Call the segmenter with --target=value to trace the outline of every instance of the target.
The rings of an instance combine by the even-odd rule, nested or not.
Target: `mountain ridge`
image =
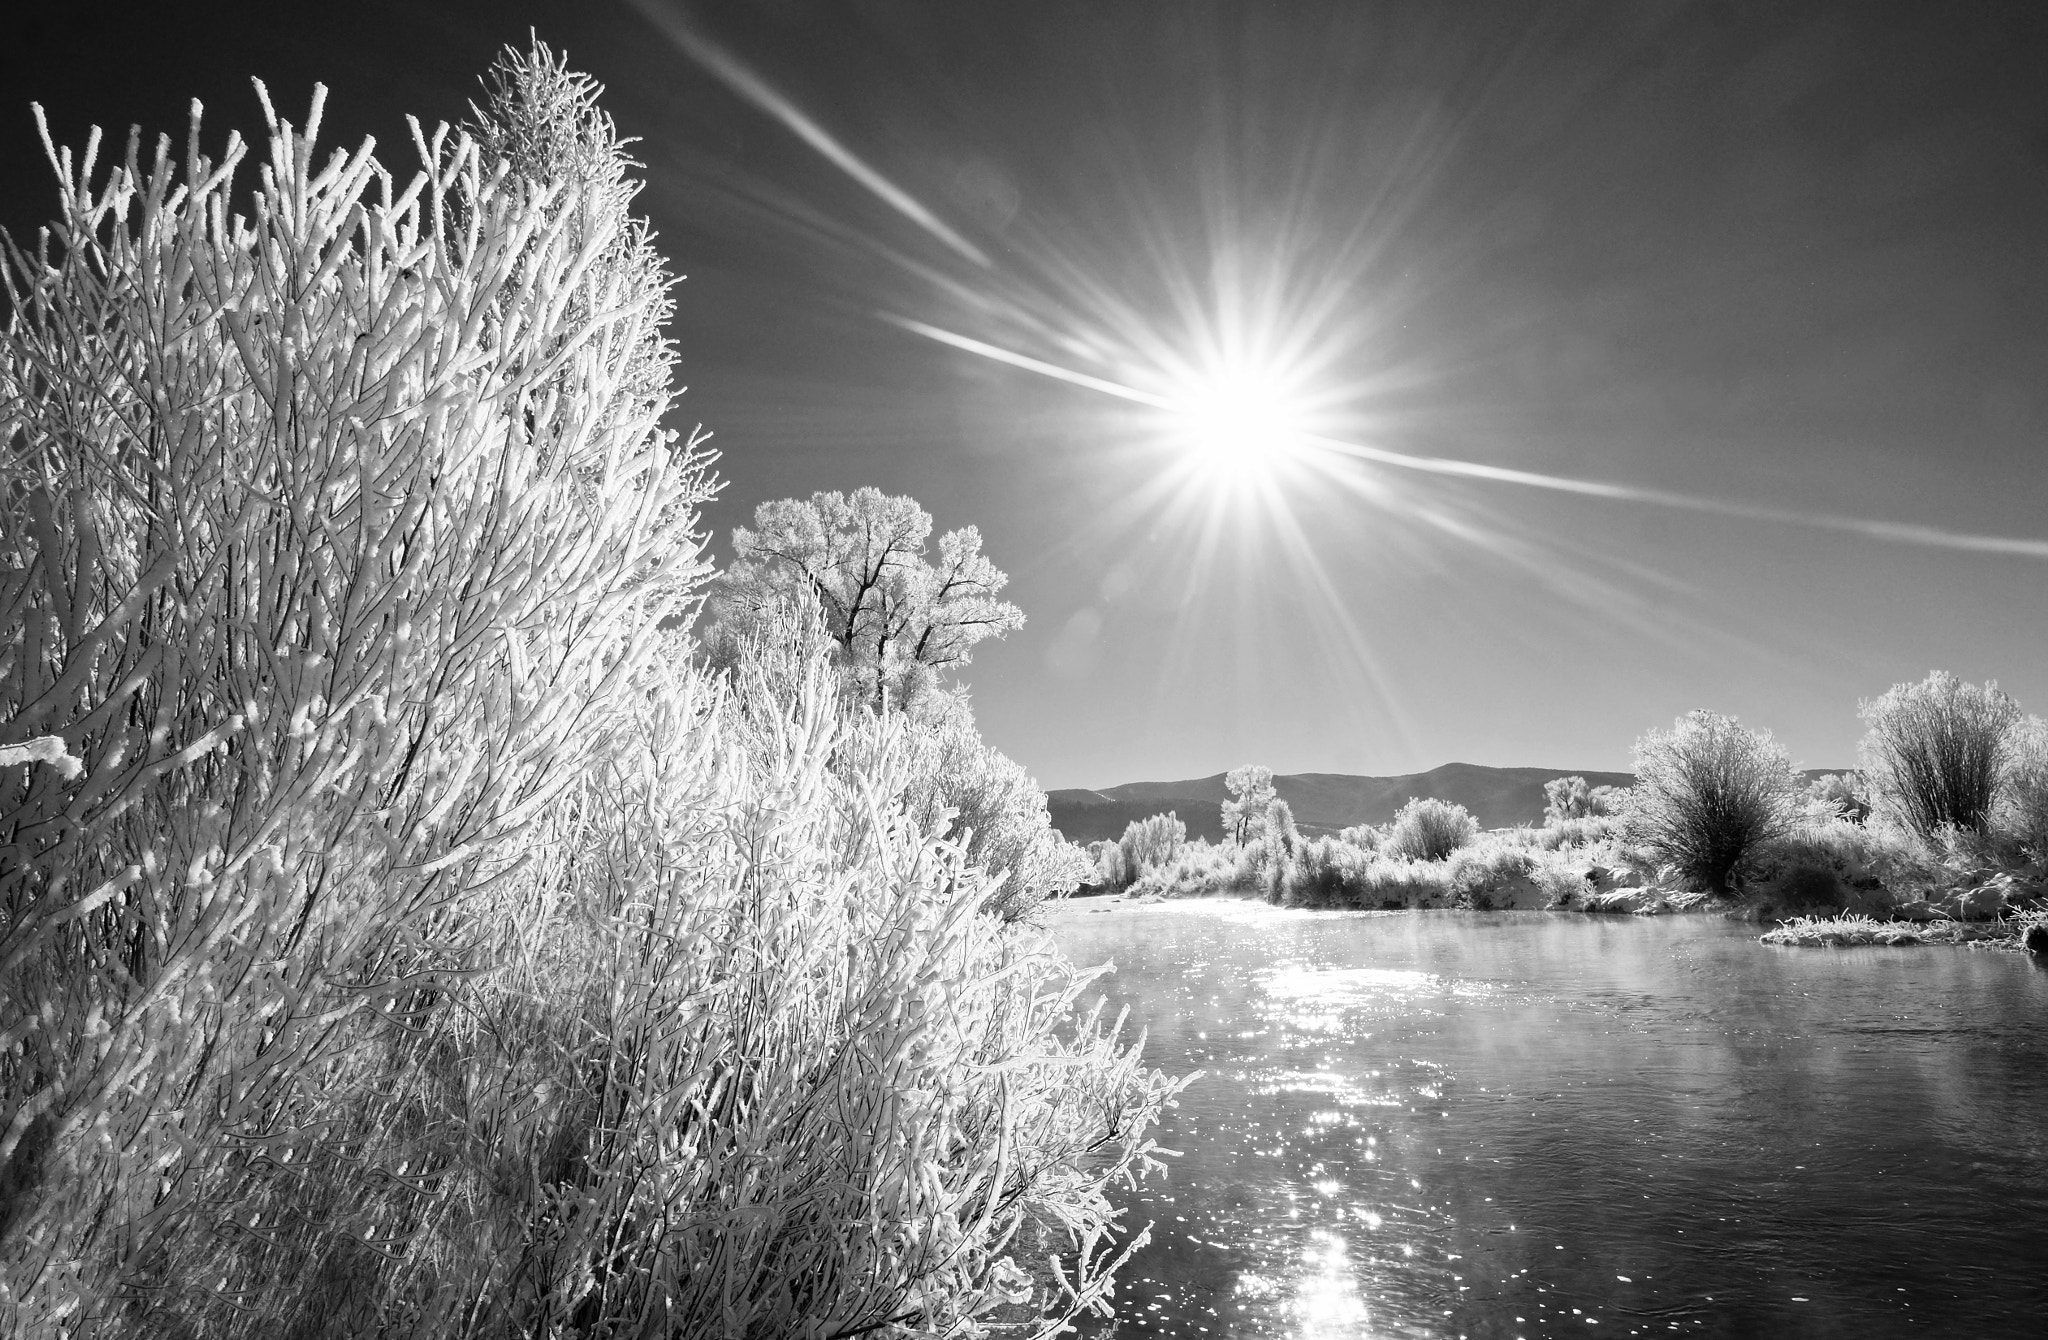
[[[1632,786],[1632,773],[1535,767],[1499,767],[1452,762],[1424,772],[1382,777],[1334,773],[1285,774],[1274,777],[1275,793],[1288,804],[1300,829],[1311,834],[1332,833],[1351,824],[1388,822],[1411,797],[1433,797],[1465,806],[1486,829],[1541,823],[1544,815],[1543,785],[1556,777],[1578,775],[1592,785]],[[1186,824],[1189,836],[1217,840],[1222,836],[1220,806],[1229,796],[1223,772],[1206,777],[1162,782],[1132,782],[1102,789],[1066,788],[1046,792],[1051,821],[1069,840],[1082,843],[1120,836],[1130,822],[1170,811]],[[1808,769],[1802,775],[1812,778],[1837,769]]]

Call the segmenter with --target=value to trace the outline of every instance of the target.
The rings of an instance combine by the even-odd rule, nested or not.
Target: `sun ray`
[[[1448,457],[1418,455],[1320,434],[1290,430],[1297,440],[1322,452],[1410,472],[1460,477],[1614,501],[1855,534],[1881,541],[1960,551],[2048,559],[2048,540],[1957,531],[1933,526],[1766,505],[1629,484],[1574,478]],[[1106,394],[1184,415],[1187,401],[1082,372],[906,318],[890,318],[903,329],[980,356]]]
[[[937,217],[928,207],[865,162],[747,65],[696,30],[658,0],[626,0],[633,8],[680,52],[761,111],[774,118],[818,154],[935,239],[984,270],[993,264],[984,252]]]

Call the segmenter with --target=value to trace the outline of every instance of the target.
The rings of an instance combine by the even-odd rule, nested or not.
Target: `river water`
[[[1204,1070],[1158,1135],[1182,1155],[1129,1202],[1128,1222],[1153,1224],[1152,1239],[1122,1274],[1115,1320],[1088,1328],[1096,1336],[1450,1337],[2048,1335],[2048,972],[2024,955],[1949,947],[1799,951],[1759,946],[1752,929],[1707,916],[1597,917],[1543,913],[1309,913],[1226,899],[1126,905],[1087,900],[1051,911],[1052,934],[1075,962],[1118,965],[1099,985],[1148,1034],[1147,1063],[1174,1073]]]

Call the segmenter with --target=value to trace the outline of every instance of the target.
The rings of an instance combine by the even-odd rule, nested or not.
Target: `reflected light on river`
[[[1205,1071],[1157,1136],[1183,1155],[1136,1196],[1126,1218],[1154,1234],[1124,1271],[1115,1320],[1083,1326],[1090,1336],[1420,1337],[1890,1335],[1941,1322],[1960,1335],[2033,1335],[2048,1298],[2037,1264],[2048,1256],[2048,976],[2021,957],[1959,950],[1806,952],[1765,949],[1747,928],[1708,918],[1595,918],[1558,914],[1306,913],[1220,899],[1130,907],[1077,901],[1052,913],[1054,937],[1077,963],[1117,962],[1104,990],[1149,1036],[1146,1063],[1175,1072]]]

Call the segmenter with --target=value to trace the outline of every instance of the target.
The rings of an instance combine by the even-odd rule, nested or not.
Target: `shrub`
[[[272,1160],[220,1164],[203,1190],[229,1219],[273,1226],[263,1235],[190,1234],[159,1266],[163,1279],[228,1279],[241,1291],[233,1305],[209,1292],[178,1304],[200,1333],[265,1335],[352,1312],[359,1334],[400,1327],[420,1335],[535,1333],[549,1317],[595,1334],[655,1314],[673,1335],[775,1335],[866,1330],[891,1317],[940,1333],[1025,1286],[1003,1243],[1019,1227],[1071,1228],[1098,1247],[1115,1214],[1106,1198],[1119,1165],[1141,1172],[1150,1154],[1113,1126],[1149,1123],[1172,1087],[1137,1068],[1137,1053],[1077,1004],[1088,977],[980,910],[985,894],[960,848],[906,822],[895,799],[918,784],[919,751],[901,717],[877,718],[836,701],[832,668],[820,658],[797,690],[793,717],[741,709],[774,693],[757,672],[724,699],[691,669],[663,667],[643,679],[653,690],[598,772],[556,809],[534,849],[534,878],[503,882],[477,910],[497,972],[457,991],[460,1008],[420,1011],[331,1072],[332,1085],[280,1113]],[[859,780],[840,778],[834,757],[851,750],[868,761]],[[1102,1284],[1100,1255],[1076,1280],[1085,1294]],[[353,1150],[396,1176],[364,1177]],[[391,1260],[361,1244],[404,1240]]]
[[[1364,886],[1364,873],[1372,858],[1371,853],[1338,837],[1318,837],[1302,843],[1293,867],[1286,876],[1282,900],[1293,906],[1329,907],[1359,905],[1355,893]]]
[[[1861,703],[1860,714],[1868,729],[1861,746],[1865,774],[1875,800],[1893,817],[1925,843],[1934,844],[1943,828],[1981,835],[1989,831],[1999,784],[2020,715],[2018,707],[1990,681],[1979,688],[1938,670],[1918,684],[1899,684],[1879,698]]]
[[[1583,776],[1573,775],[1552,780],[1544,785],[1546,802],[1545,823],[1553,826],[1573,821],[1615,814],[1624,789],[1608,785],[1591,787]]]
[[[1262,869],[1264,896],[1271,902],[1281,902],[1289,872],[1301,846],[1301,838],[1286,801],[1275,798],[1268,802],[1263,828],[1264,836],[1260,845],[1264,861]]]
[[[923,824],[938,826],[944,813],[951,812],[950,833],[962,844],[968,861],[990,873],[984,910],[1009,922],[1026,918],[1045,898],[1066,894],[1092,875],[1091,865],[1071,852],[1062,835],[1051,827],[1045,795],[1021,765],[981,739],[964,695],[932,687],[905,713],[908,730],[921,759],[906,803]],[[861,765],[852,756],[842,761],[842,771],[852,777]],[[850,703],[868,704],[867,695],[847,696],[842,665],[841,691]]]
[[[1594,815],[1566,820],[1539,828],[1524,830],[1528,837],[1521,839],[1524,844],[1551,851],[1596,845],[1623,832],[1623,822],[1618,816]]]
[[[1442,860],[1471,841],[1478,833],[1478,822],[1462,806],[1432,798],[1410,800],[1395,817],[1382,848],[1393,859]]]
[[[397,187],[367,152],[314,162],[322,89],[303,133],[271,115],[269,161],[249,203],[236,201],[237,138],[217,164],[200,154],[197,111],[182,165],[162,140],[147,167],[136,142],[102,183],[67,152],[57,154],[65,213],[31,257],[7,239],[0,271],[11,310],[0,353],[0,644],[0,713],[8,735],[60,734],[84,771],[0,770],[0,1162],[11,1193],[0,1245],[0,1331],[50,1334],[67,1310],[95,1308],[166,1245],[214,1234],[218,1211],[197,1189],[263,1142],[344,1055],[435,983],[477,970],[457,911],[519,860],[527,831],[604,753],[611,710],[705,573],[694,515],[712,490],[706,456],[659,425],[671,404],[668,275],[628,207],[635,189],[609,124],[551,73],[548,101],[526,107],[574,170],[562,188],[496,165],[504,123],[423,140],[423,175]]]
[[[1171,860],[1149,869],[1129,887],[1132,896],[1188,896],[1223,893],[1249,893],[1259,886],[1256,871],[1247,871],[1240,863],[1241,851],[1233,844],[1213,845],[1198,839],[1182,846]]]
[[[1999,827],[2011,836],[2024,853],[2035,862],[2048,864],[2048,722],[2029,715],[2012,732],[1998,815]]]
[[[1671,731],[1649,731],[1635,745],[1636,785],[1632,788],[1626,826],[1627,836],[1653,859],[1670,863],[1683,877],[1716,894],[1729,892],[1730,883],[1764,844],[1786,834],[1791,827],[1793,775],[1789,759],[1767,732],[1748,732],[1732,718],[1706,711],[1696,711],[1678,719]]]
[[[57,252],[5,252],[11,316],[0,354],[0,712],[10,740],[36,747],[0,774],[0,1333],[49,1336],[103,1324],[148,1335],[859,1334],[897,1325],[953,1334],[1024,1287],[1005,1244],[1025,1224],[1072,1231],[1073,1288],[1054,1316],[1101,1294],[1112,1185],[1150,1164],[1146,1132],[1174,1091],[1094,1016],[1068,1017],[1086,982],[1038,940],[978,914],[988,889],[963,849],[906,811],[922,755],[905,722],[840,709],[826,662],[788,644],[725,690],[692,670],[679,632],[703,569],[694,518],[711,488],[703,456],[659,427],[670,404],[666,274],[630,204],[625,158],[594,90],[542,51],[508,60],[476,134],[434,133],[422,178],[395,186],[366,151],[315,169],[312,134],[272,120],[272,159],[245,215],[231,214],[232,164],[159,156],[94,187],[69,159]]]
[[[1866,912],[1928,893],[1940,877],[1905,831],[1887,826],[1866,826],[1835,814],[1820,818],[1803,818],[1792,824],[1786,834],[1760,850],[1751,881],[1770,900],[1789,908],[1823,902],[1843,906],[1854,900]]]
[[[1860,825],[1869,817],[1870,807],[1861,779],[1856,774],[1827,774],[1812,780],[1806,787],[1802,795],[1803,808],[1814,820],[1841,819]]]
[[[1577,901],[1593,889],[1587,877],[1588,868],[1584,862],[1556,849],[1539,849],[1542,853],[1535,858],[1528,876],[1542,896],[1546,907],[1564,909],[1577,907]]]
[[[1172,812],[1129,823],[1119,842],[1125,872],[1128,879],[1135,880],[1151,868],[1169,863],[1186,840],[1186,825]]]
[[[1387,835],[1387,827],[1380,825],[1362,824],[1343,828],[1335,835],[1339,841],[1370,851],[1379,850]]]
[[[1451,886],[1455,894],[1468,899],[1485,898],[1501,890],[1514,881],[1530,877],[1538,862],[1535,856],[1526,849],[1510,842],[1482,841],[1458,849],[1446,861]]]

